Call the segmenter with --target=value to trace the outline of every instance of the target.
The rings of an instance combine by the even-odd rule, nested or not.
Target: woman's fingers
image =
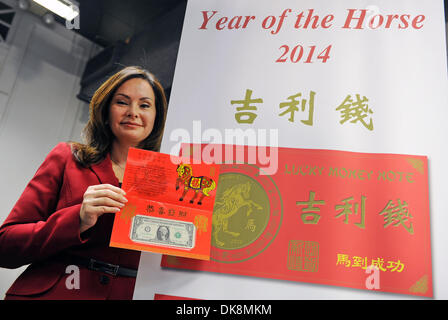
[[[107,197],[119,202],[124,203],[128,202],[127,201],[127,200],[124,196],[124,191],[121,189],[111,185],[103,184],[105,185],[100,185],[90,186],[86,191],[84,195],[84,199],[89,199],[102,198]]]
[[[95,185],[88,187],[91,188],[93,189],[91,190],[103,190],[105,189],[113,191],[117,193],[125,195],[126,193],[124,190],[118,187],[108,184],[101,184],[99,185]]]
[[[80,212],[80,216],[81,220],[80,225],[80,231],[83,232],[96,224],[98,217],[106,213],[115,213],[122,209],[127,201],[127,200],[124,196],[126,192],[119,188],[109,184],[104,184],[98,185],[89,186],[84,194],[84,197]]]
[[[98,217],[102,215],[102,214],[111,213],[115,213],[122,209],[119,208],[114,206],[111,207],[107,206],[97,206],[92,209],[95,211],[96,211]]]
[[[98,198],[94,198],[90,201],[90,205],[95,206],[99,206],[116,207],[121,208],[126,204],[121,201],[112,199],[113,198],[107,197],[96,197]]]
[[[104,198],[106,197],[114,200],[120,202],[125,203],[128,201],[127,200],[122,193],[118,193],[112,190],[108,189],[98,189],[100,190],[96,190],[92,191],[91,196],[93,198]]]

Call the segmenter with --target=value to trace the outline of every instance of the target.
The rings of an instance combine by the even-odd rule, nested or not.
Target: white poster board
[[[273,145],[285,147],[363,152],[426,155],[429,161],[430,208],[434,298],[448,299],[448,276],[444,270],[448,260],[448,240],[445,229],[448,225],[448,207],[444,183],[448,178],[444,165],[448,155],[444,146],[448,131],[445,122],[448,116],[446,49],[443,2],[439,0],[362,1],[356,0],[333,1],[201,0],[189,0],[186,13],[176,68],[162,152],[177,154],[181,142],[223,143]],[[155,293],[203,299],[419,299],[416,297],[260,278],[160,268],[161,255],[142,253],[134,299],[153,299]],[[238,102],[246,97],[256,99],[246,111]],[[281,105],[293,99],[300,100],[295,111]],[[347,102],[355,107],[358,96],[363,108],[347,110]]]

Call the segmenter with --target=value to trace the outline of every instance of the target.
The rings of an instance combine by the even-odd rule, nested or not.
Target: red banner
[[[359,153],[338,151],[279,148],[270,150],[271,156],[278,151],[278,171],[272,175],[263,174],[263,164],[221,164],[219,182],[213,214],[211,262],[168,256],[163,257],[162,266],[298,281],[432,297],[433,291],[432,282],[427,163],[427,157],[421,156]],[[245,156],[256,153],[256,147],[245,147]]]

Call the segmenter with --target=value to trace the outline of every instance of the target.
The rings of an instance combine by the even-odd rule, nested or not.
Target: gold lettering
[[[385,176],[386,172],[379,172],[378,176],[378,180],[382,179],[385,180],[386,180]]]
[[[358,172],[358,176],[357,174],[359,180],[365,180],[365,177],[363,175],[365,172],[365,170],[359,170]]]
[[[333,168],[331,167],[329,168],[329,172],[328,176],[334,175],[333,176],[337,175],[337,168]]]
[[[341,176],[343,178],[347,177],[348,173],[347,169],[343,168],[342,167],[339,171],[339,176]],[[345,174],[343,176],[342,173],[341,174],[342,170],[344,170]]]
[[[302,169],[301,168],[300,173],[304,176],[308,173],[306,172]],[[309,168],[308,164],[307,166],[306,164],[305,168]]]

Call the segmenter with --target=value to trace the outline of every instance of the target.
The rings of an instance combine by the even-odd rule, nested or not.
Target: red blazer
[[[114,173],[109,155],[100,163],[89,168],[82,168],[72,156],[70,145],[66,143],[59,143],[48,155],[29,183],[0,229],[0,267],[15,268],[32,263],[13,284],[6,294],[7,299],[132,299],[135,282],[135,278],[114,276],[80,267],[79,289],[68,289],[65,283],[68,277],[73,275],[71,269],[65,269],[70,265],[76,265],[68,259],[68,253],[95,259],[129,268],[137,269],[141,252],[109,247],[109,241],[114,218],[113,214],[105,214],[99,218],[95,226],[80,235],[80,218],[79,213],[84,193],[89,185],[102,184],[120,185]]]

